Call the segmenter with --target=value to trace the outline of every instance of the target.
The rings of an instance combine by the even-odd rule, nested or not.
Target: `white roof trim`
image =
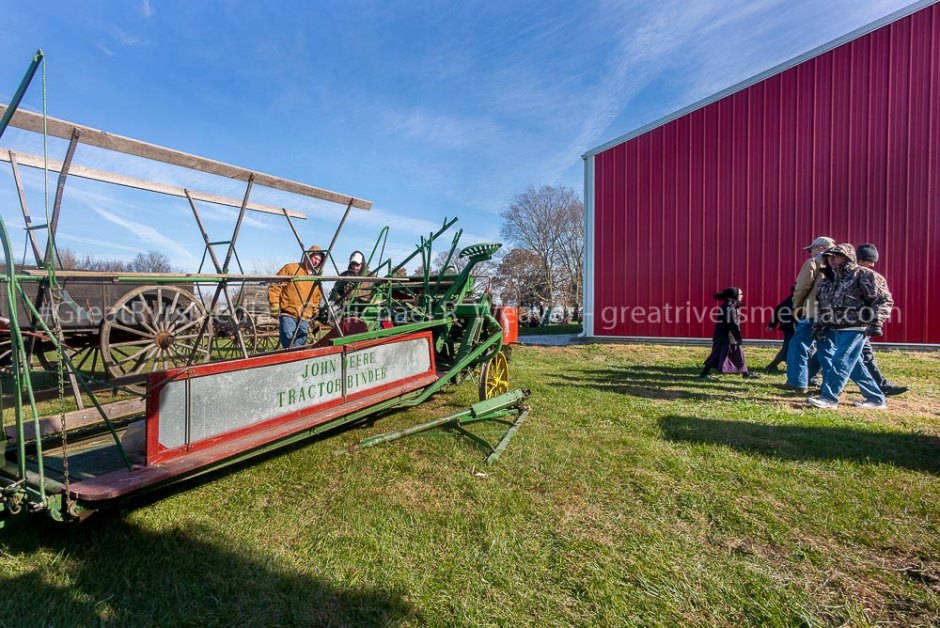
[[[582,159],[598,154],[706,106],[782,72],[803,62],[821,55],[846,43],[861,37],[940,1],[940,0],[919,0],[912,4],[838,38],[811,50],[697,102],[589,150],[582,155]]]

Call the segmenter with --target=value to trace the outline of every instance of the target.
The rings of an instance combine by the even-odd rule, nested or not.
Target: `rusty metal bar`
[[[346,208],[342,218],[334,233],[333,237],[327,250],[332,253],[334,246],[335,246],[341,231],[353,206],[352,201],[350,201]],[[340,272],[331,253],[330,258],[334,266],[334,271],[335,269],[338,275]]]
[[[70,166],[77,146],[80,133],[76,127],[73,132],[58,180],[52,216],[47,227],[47,235],[48,237],[46,254],[44,258],[44,265],[48,264],[51,258],[53,264],[57,264],[61,267],[55,247],[54,236],[57,226],[60,214],[62,200]]]
[[[34,231],[37,227],[33,226],[31,215],[29,211],[18,163],[15,152],[10,151],[10,159],[13,175],[28,236],[34,253],[34,257],[37,265],[41,265],[43,260],[43,256],[36,237]]]
[[[229,247],[220,273],[224,274],[228,272],[230,262],[234,252],[236,243],[245,214],[250,194],[252,190],[254,178],[254,173],[249,176],[244,197],[232,236],[229,242]]]
[[[189,203],[196,221],[202,237],[206,245],[207,251],[213,263],[216,273],[223,274],[222,268],[212,246],[206,229],[193,199],[188,189],[183,189]]]
[[[306,251],[306,248],[299,233],[293,223],[287,209],[282,207],[283,213],[291,229],[296,240],[302,251]]]

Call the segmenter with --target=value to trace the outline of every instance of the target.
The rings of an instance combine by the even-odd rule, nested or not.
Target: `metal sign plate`
[[[158,451],[176,450],[236,431],[260,425],[287,415],[314,412],[319,408],[331,407],[352,398],[368,394],[427,373],[433,369],[429,334],[397,341],[393,340],[362,348],[346,347],[325,354],[321,351],[299,352],[297,359],[284,361],[285,354],[276,354],[279,361],[266,364],[263,357],[233,362],[230,370],[191,376],[166,383],[159,392],[158,413],[156,425]]]

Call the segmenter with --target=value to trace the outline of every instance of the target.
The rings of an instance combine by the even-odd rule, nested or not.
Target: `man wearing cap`
[[[875,354],[870,339],[866,338],[862,351],[862,360],[869,372],[884,394],[890,396],[903,394],[910,389],[905,386],[899,386],[890,382],[880,370],[875,360]],[[879,256],[878,250],[874,244],[867,243],[859,246],[857,250],[857,260],[859,266],[870,269],[884,281],[883,277],[874,270],[874,266],[878,262]]]
[[[793,292],[793,300],[794,314],[800,318],[793,333],[786,358],[787,376],[786,388],[806,392],[810,380],[819,370],[819,363],[814,351],[813,327],[816,311],[816,297],[818,287],[824,276],[823,271],[825,262],[822,256],[824,252],[835,244],[834,239],[821,235],[803,249],[810,253],[810,258],[805,261],[796,280]]]
[[[329,299],[341,307],[348,303],[366,303],[371,300],[372,292],[372,286],[364,282],[345,280],[338,280],[331,291]],[[359,277],[368,275],[368,266],[365,262],[363,253],[357,250],[351,254],[347,270],[339,274],[343,277]]]
[[[268,289],[268,299],[272,316],[278,320],[279,337],[281,347],[286,349],[307,344],[309,329],[309,323],[318,314],[322,292],[318,280],[297,280],[271,284]],[[305,251],[300,263],[288,263],[278,271],[277,275],[297,278],[317,275],[326,257],[325,251],[314,245]]]
[[[886,409],[885,396],[863,363],[861,357],[862,349],[867,338],[880,336],[885,322],[890,316],[893,300],[883,277],[867,268],[860,267],[856,261],[856,253],[852,244],[842,243],[824,252],[832,273],[820,283],[817,294],[816,320],[814,330],[818,343],[818,354],[823,374],[823,380],[819,396],[807,398],[808,404],[820,408],[834,408],[838,406],[842,391],[850,378],[858,385],[865,401],[853,403],[859,408]]]

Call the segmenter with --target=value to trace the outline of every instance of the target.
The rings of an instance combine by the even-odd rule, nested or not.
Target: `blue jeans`
[[[815,343],[813,332],[814,319],[802,319],[797,324],[790,342],[786,359],[787,373],[787,386],[806,389],[809,380],[819,372],[820,368],[819,358],[813,351]]]
[[[287,348],[307,345],[308,329],[308,323],[306,320],[298,322],[296,318],[286,315],[279,316],[279,336],[281,348]],[[291,344],[291,339],[297,329],[293,344]]]
[[[824,339],[820,341],[818,353],[823,373],[823,380],[820,397],[831,402],[838,403],[841,394],[849,378],[858,385],[865,400],[881,404],[885,402],[885,397],[865,366],[861,358],[863,348],[867,338],[861,331],[828,329],[825,333]]]
[[[886,387],[892,387],[893,385],[882,373],[876,362],[873,348],[870,339],[866,338],[862,352],[862,361],[874,380],[883,391]]]

